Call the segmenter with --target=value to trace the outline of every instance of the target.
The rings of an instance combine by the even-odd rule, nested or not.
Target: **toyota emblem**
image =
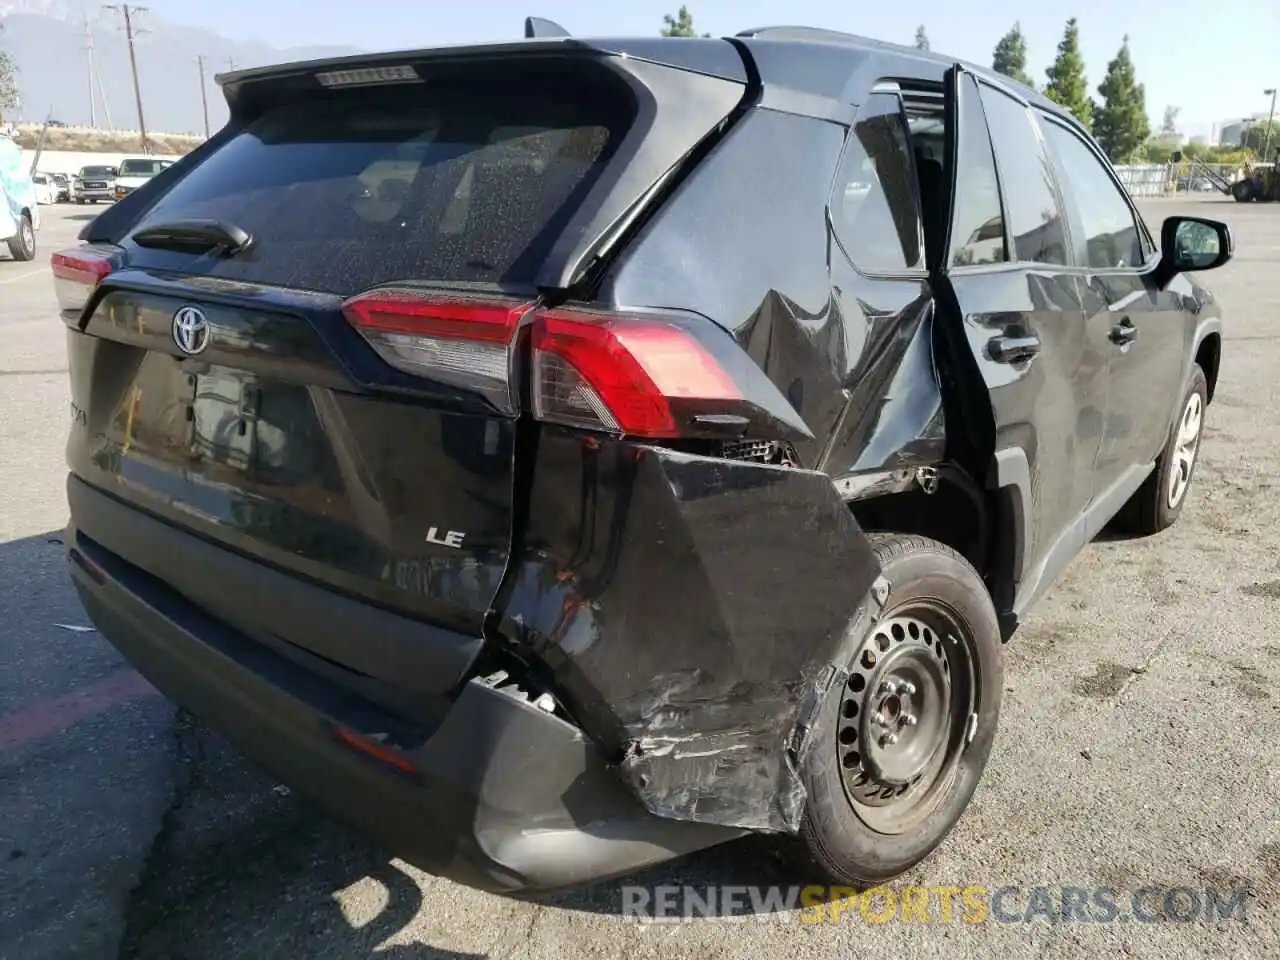
[[[190,355],[198,354],[205,350],[210,340],[210,328],[207,318],[197,307],[184,306],[174,314],[172,322],[172,338],[176,346],[184,353]]]

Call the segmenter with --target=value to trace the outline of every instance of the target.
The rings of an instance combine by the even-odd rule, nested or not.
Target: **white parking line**
[[[8,277],[0,278],[0,285],[15,283],[35,277],[40,276],[48,275],[50,272],[49,268],[44,268],[14,277]]]

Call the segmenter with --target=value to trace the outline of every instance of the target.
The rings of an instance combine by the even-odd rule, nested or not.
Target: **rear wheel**
[[[1003,689],[1003,648],[996,613],[981,576],[963,557],[944,545],[919,536],[880,534],[871,538],[889,589],[884,608],[849,651],[847,680],[831,690],[819,716],[803,769],[808,795],[800,836],[814,865],[832,882],[864,886],[888,881],[921,862],[946,838],[968,805],[985,768],[993,744]]]
[[[31,218],[29,214],[24,213],[20,222],[18,233],[12,238],[8,240],[8,247],[13,258],[18,261],[29,261],[35,258],[36,248],[35,232]]]

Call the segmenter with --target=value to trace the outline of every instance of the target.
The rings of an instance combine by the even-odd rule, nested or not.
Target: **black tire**
[[[800,831],[809,872],[818,871],[826,881],[863,888],[888,881],[920,863],[944,841],[969,804],[991,754],[1003,691],[1003,646],[996,612],[982,577],[962,556],[943,544],[915,535],[875,534],[870,537],[889,590],[878,615],[871,611],[850,633],[854,639],[848,651],[849,677],[831,689],[820,711],[801,770],[808,794]],[[893,745],[866,743],[878,719],[888,715],[897,726]],[[891,780],[897,797],[878,807],[855,802]],[[931,742],[935,746],[920,775],[913,772]],[[944,702],[941,692],[944,682],[951,696]],[[848,704],[862,702],[853,715]],[[918,753],[909,764],[899,762]]]
[[[36,242],[35,233],[30,214],[24,213],[20,222],[18,233],[7,241],[9,250],[14,260],[24,262],[33,260],[36,253]]]
[[[1251,180],[1240,180],[1231,185],[1231,196],[1238,202],[1250,202],[1253,198],[1253,185]]]
[[[1186,504],[1197,461],[1203,429],[1204,414],[1208,404],[1208,388],[1206,375],[1198,364],[1194,364],[1179,410],[1154,470],[1116,516],[1114,526],[1122,532],[1140,536],[1149,536],[1165,530],[1176,522]],[[1198,420],[1192,444],[1188,449],[1183,431],[1194,400],[1198,405]],[[1175,499],[1173,487],[1175,471],[1186,472],[1181,478],[1180,492]]]

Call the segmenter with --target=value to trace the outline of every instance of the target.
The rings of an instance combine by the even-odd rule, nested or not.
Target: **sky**
[[[1028,41],[1029,73],[1041,84],[1069,16],[1077,17],[1092,95],[1127,33],[1139,81],[1145,85],[1148,111],[1157,127],[1168,105],[1180,107],[1179,128],[1189,136],[1210,135],[1214,124],[1269,110],[1270,98],[1262,90],[1280,85],[1280,0],[1222,0],[1198,5],[1186,0],[1076,0],[1070,5],[1041,5],[1010,0],[918,0],[912,3],[858,3],[853,0],[694,0],[687,4],[697,30],[723,37],[751,27],[786,24],[831,28],[893,42],[911,43],[918,25],[924,24],[933,50],[987,65],[996,42],[1018,20]],[[658,33],[664,13],[674,13],[680,4],[667,0],[476,0],[458,3],[439,0],[365,0],[340,4],[333,0],[147,0],[150,10],[168,20],[205,27],[235,39],[263,41],[277,47],[325,44],[351,45],[363,50],[395,49],[522,37],[524,17],[534,15],[554,20],[576,36],[610,36]]]

